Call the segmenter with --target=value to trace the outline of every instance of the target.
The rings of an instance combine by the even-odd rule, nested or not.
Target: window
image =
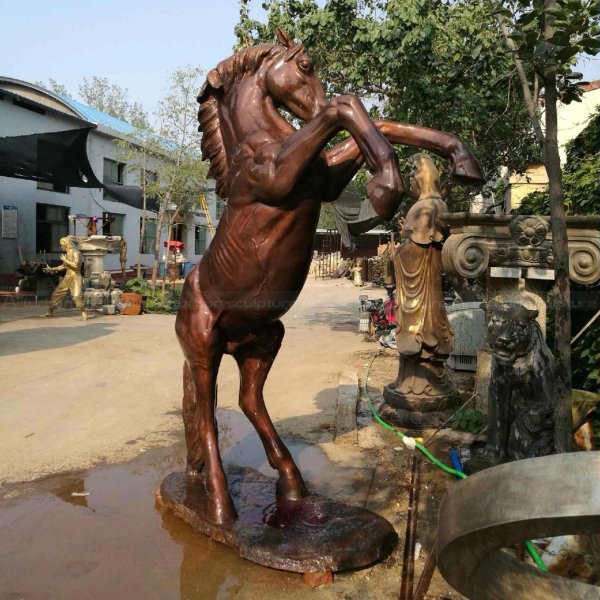
[[[102,235],[117,236],[123,237],[124,233],[124,222],[125,216],[124,214],[104,212],[103,211],[102,220],[103,218]]]
[[[148,170],[145,171],[146,179],[146,185],[148,186],[157,183],[158,179],[158,177],[156,173]]]
[[[146,219],[144,231],[144,235],[142,239],[142,249],[141,254],[153,254],[156,234],[157,224],[155,220]],[[142,225],[142,219],[140,216],[140,235],[141,237]]]
[[[68,207],[37,203],[36,208],[36,252],[59,253],[61,250],[59,243],[60,238],[68,235],[69,223],[68,219],[69,211]]]
[[[171,229],[171,234],[170,239],[173,241],[183,242],[181,243],[188,244],[186,239],[187,235],[187,231],[185,225],[181,223],[174,223]]]
[[[63,184],[51,183],[41,182],[37,182],[37,189],[39,190],[52,191],[65,194],[71,193],[69,187]]]
[[[110,159],[104,158],[103,183],[109,185],[123,185],[125,169],[126,165]],[[110,199],[110,193],[104,188],[103,197]]]
[[[207,246],[206,234],[207,228],[203,225],[195,225],[195,254],[200,255],[204,254]]]

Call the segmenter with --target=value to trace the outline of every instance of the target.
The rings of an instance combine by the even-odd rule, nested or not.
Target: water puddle
[[[181,599],[280,598],[284,589],[286,598],[304,598],[309,591],[297,575],[264,568],[239,558],[229,549],[198,534],[169,512],[160,513],[154,506],[154,494],[167,473],[184,468],[185,450],[182,443],[173,447],[150,450],[128,463],[98,467],[87,471],[58,474],[31,482],[0,488],[0,600],[154,599]],[[331,463],[319,448],[290,440],[289,447],[311,486],[322,493],[363,503],[370,484],[371,470]],[[268,475],[273,475],[256,434],[242,415],[233,411],[219,411],[224,461],[255,468]]]

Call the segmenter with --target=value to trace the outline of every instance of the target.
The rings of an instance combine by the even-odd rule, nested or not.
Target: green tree
[[[110,82],[106,77],[93,76],[90,80],[85,77],[78,90],[81,101],[91,107],[102,111],[110,115],[128,122],[137,128],[144,130],[150,127],[148,114],[140,103],[130,101],[128,90]],[[65,86],[54,79],[49,77],[48,84],[37,80],[35,84],[61,95],[73,98],[76,97],[69,92]]]
[[[567,143],[566,148],[567,159],[563,169],[563,190],[566,214],[571,216],[578,215],[600,215],[600,106],[587,126],[577,137]],[[535,191],[524,197],[518,209],[518,214],[531,214],[548,215],[550,210],[548,191]]]
[[[166,224],[169,242],[174,223],[187,223],[199,208],[200,196],[205,186],[207,166],[201,159],[200,143],[201,137],[198,131],[196,98],[201,82],[202,71],[196,67],[186,67],[174,71],[170,78],[170,86],[166,97],[160,101],[156,115],[158,124],[156,135],[150,138],[158,146],[156,150],[163,159],[158,163],[157,180],[149,185],[148,191],[159,203],[152,281],[155,286],[160,255],[162,230]]]
[[[57,94],[64,96],[71,96],[64,85],[58,82],[54,78],[49,78],[48,85],[42,81],[37,81],[35,82],[38,86],[52,91]]]
[[[571,383],[571,329],[569,263],[562,174],[557,137],[558,126],[557,107],[559,100],[566,103],[579,100],[581,92],[581,74],[574,71],[574,66],[581,53],[595,54],[600,50],[599,23],[600,6],[596,0],[491,0],[499,30],[512,57],[518,74],[522,95],[543,159],[549,182],[549,202],[553,240],[555,283],[553,292],[555,321],[554,331],[556,368],[555,375],[555,447],[560,453],[571,449],[572,416]],[[544,124],[541,118],[538,100],[542,93],[544,102]]]
[[[488,178],[494,177],[502,164],[517,172],[523,170],[538,154],[526,111],[519,99],[518,78],[510,54],[498,51],[499,37],[494,25],[492,8],[478,1],[446,2],[439,0],[327,0],[322,7],[315,0],[272,0],[263,4],[266,12],[265,22],[250,19],[247,0],[240,2],[240,20],[236,28],[239,45],[273,42],[275,28],[279,26],[306,44],[329,94],[356,93],[364,99],[374,117],[380,116],[449,131],[466,140],[480,160]],[[442,164],[442,180],[451,204],[464,206],[465,199],[478,191],[454,187],[446,176],[448,165]],[[399,149],[400,159],[407,158],[415,150]]]
[[[79,88],[79,94],[85,104],[128,122],[140,129],[145,129],[149,127],[148,115],[140,103],[130,101],[128,90],[108,81],[105,77],[92,76],[90,80],[85,77]]]

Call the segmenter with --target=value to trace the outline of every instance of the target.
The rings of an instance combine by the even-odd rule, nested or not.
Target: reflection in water
[[[152,449],[130,462],[46,477],[27,487],[37,491],[22,495],[7,494],[0,502],[0,596],[50,600],[80,600],[84,598],[126,598],[130,600],[226,600],[233,598],[279,599],[284,588],[286,600],[304,599],[308,591],[299,576],[259,566],[240,558],[228,548],[197,533],[170,512],[156,513],[154,495],[164,477],[173,471],[182,470],[185,463],[185,448],[182,442],[172,447]],[[312,487],[331,496],[360,496],[358,489],[367,489],[371,478],[368,470],[332,464],[319,448],[292,441],[289,446]],[[224,456],[228,461],[257,468],[271,476],[275,475],[268,465],[258,436],[241,414],[219,410],[219,421],[230,426],[222,441],[228,445]],[[90,496],[72,496],[73,492],[90,491]],[[322,590],[320,598],[331,597]]]
[[[182,547],[182,556],[180,570],[180,600],[196,600],[200,598],[213,599],[228,599],[235,596],[242,586],[240,578],[253,578],[260,567],[253,566],[253,573],[248,573],[245,565],[246,561],[236,556],[230,549],[199,534],[169,511],[164,511],[161,516],[162,526],[174,541]]]
[[[50,491],[63,501],[77,506],[88,507],[88,496],[82,494],[86,493],[84,477],[79,473],[75,473],[70,475],[61,475],[56,477],[48,478],[44,487]]]

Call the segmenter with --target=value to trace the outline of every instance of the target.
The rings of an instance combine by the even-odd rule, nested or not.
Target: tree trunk
[[[167,246],[165,264],[164,272],[162,282],[162,291],[164,295],[166,288],[166,282],[168,277],[170,277],[169,269],[169,265],[171,256],[171,247],[172,233],[173,219],[174,218],[170,217],[168,223],[168,227]],[[176,258],[173,254],[173,260]]]
[[[147,214],[146,180],[146,160],[144,155],[142,174],[142,192],[143,208],[141,225],[140,230],[140,239],[138,252],[137,271],[137,278],[141,278],[141,258],[143,251],[143,245],[145,233]]]
[[[555,278],[553,299],[555,312],[555,349],[554,407],[555,427],[555,450],[560,453],[571,451],[572,441],[571,354],[571,326],[568,240],[562,183],[562,174],[557,137],[558,128],[557,119],[557,110],[556,67],[552,64],[544,71],[544,85],[546,112],[546,130],[543,154],[549,182],[549,200],[551,216]],[[551,18],[546,13],[544,36],[548,40],[553,34],[554,30]],[[545,8],[556,4],[556,0],[545,0]]]
[[[162,202],[160,206],[159,213],[157,221],[157,228],[155,236],[154,255],[152,277],[152,288],[156,287],[156,283],[159,263],[161,238],[162,230],[167,202]]]

